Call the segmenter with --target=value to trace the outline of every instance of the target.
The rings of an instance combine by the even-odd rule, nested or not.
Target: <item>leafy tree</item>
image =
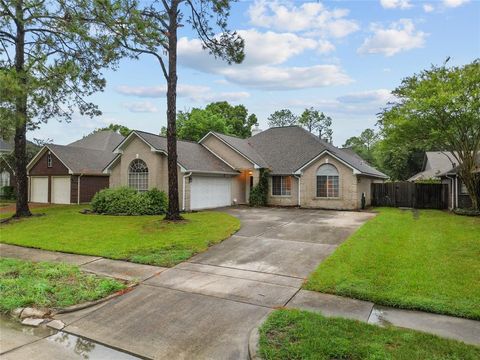
[[[452,152],[459,166],[459,176],[466,186],[474,207],[479,210],[480,202],[478,190],[480,186],[480,176],[474,172],[476,168],[476,158],[480,150],[480,62],[478,58],[471,63],[463,66],[448,68],[445,63],[441,66],[433,66],[429,69],[404,79],[401,84],[392,92],[398,100],[389,108],[383,111],[379,122],[385,135],[386,142],[395,139],[395,143],[402,144],[407,148],[414,148],[444,150]]]
[[[330,142],[332,139],[333,132],[331,128],[332,123],[332,119],[324,114],[324,113],[314,109],[315,108],[311,107],[304,110],[298,120],[298,124],[302,126],[312,133],[318,133],[318,136],[323,139],[328,139]]]
[[[178,137],[183,140],[198,141],[210,131],[214,131],[222,133],[227,133],[226,128],[227,130],[225,119],[220,115],[208,110],[194,108],[189,112],[184,112],[180,111],[177,116]]]
[[[112,131],[116,132],[125,137],[128,136],[131,131],[129,128],[123,125],[117,124],[112,124],[112,123],[105,127],[96,129],[92,132],[95,133],[101,131],[111,130]]]
[[[96,13],[96,18],[112,33],[116,35],[119,42],[134,58],[143,55],[151,55],[157,60],[167,84],[167,146],[168,158],[169,208],[165,218],[169,220],[181,220],[178,193],[177,156],[176,138],[177,134],[176,124],[177,68],[177,54],[178,28],[187,23],[192,27],[205,49],[215,56],[230,63],[241,63],[244,58],[244,41],[234,32],[228,31],[228,21],[231,0],[156,0],[145,2],[141,2],[137,0],[116,0],[111,2],[101,1]]]
[[[271,114],[268,118],[268,123],[269,127],[283,127],[295,125],[298,123],[298,117],[294,114],[288,109],[281,109],[283,110],[278,110]]]
[[[177,115],[177,133],[179,138],[185,140],[198,141],[210,131],[214,131],[243,138],[251,136],[251,127],[257,123],[257,117],[253,114],[248,115],[248,111],[244,105],[231,105],[227,102],[216,102],[208,105],[203,109],[194,108],[190,111],[180,111]]]
[[[374,152],[374,149],[379,139],[379,135],[372,129],[366,129],[357,137],[351,137],[347,139],[343,147],[347,147],[352,149],[356,153],[365,160],[371,164],[375,165],[376,163]]]
[[[31,216],[28,205],[27,156],[26,132],[53,118],[68,121],[76,109],[83,115],[95,116],[100,113],[95,105],[85,100],[86,96],[104,88],[105,82],[101,75],[101,68],[115,65],[114,44],[111,37],[98,30],[88,18],[93,11],[94,2],[86,0],[53,1],[19,0],[0,0],[0,113],[2,133],[10,129],[14,136],[15,169],[17,190],[16,217]]]
[[[258,121],[258,120],[255,114],[248,114],[247,108],[243,105],[232,105],[225,101],[221,102],[215,102],[206,106],[205,110],[209,111],[220,116],[225,119],[227,134],[233,135],[243,138],[251,137],[251,129]]]

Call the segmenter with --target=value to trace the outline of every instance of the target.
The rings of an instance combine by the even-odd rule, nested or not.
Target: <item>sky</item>
[[[244,104],[250,112],[257,115],[261,129],[267,129],[267,117],[276,110],[288,108],[298,115],[307,107],[314,107],[333,119],[333,143],[340,147],[349,137],[358,135],[365,129],[375,127],[378,112],[393,99],[390,92],[401,83],[402,79],[429,67],[433,64],[440,65],[450,56],[449,65],[467,64],[480,56],[480,0],[443,0],[425,1],[403,0],[333,1],[275,1],[254,0],[237,2],[232,5],[229,27],[239,33],[245,41],[245,61],[239,65],[227,65],[205,52],[187,24],[180,29],[178,47],[179,70],[177,109],[181,110],[202,107],[213,101],[227,101],[233,104]],[[104,72],[107,83],[104,92],[95,94],[88,99],[99,105],[102,115],[93,119],[75,114],[69,123],[53,120],[27,135],[31,139],[49,139],[58,144],[67,144],[109,123],[121,124],[130,128],[156,133],[166,124],[166,84],[158,63],[153,57],[146,55],[137,60],[122,60],[117,70]]]

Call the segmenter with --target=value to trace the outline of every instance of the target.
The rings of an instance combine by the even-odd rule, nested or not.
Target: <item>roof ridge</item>
[[[167,139],[167,136],[156,134],[149,132],[141,130],[131,130],[138,133],[142,133],[154,136],[161,138]],[[178,139],[178,136],[177,138],[177,142],[181,142],[192,143],[198,144],[198,142],[197,141],[181,139]]]

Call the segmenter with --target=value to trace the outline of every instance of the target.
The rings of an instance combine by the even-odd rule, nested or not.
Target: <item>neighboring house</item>
[[[7,155],[10,155],[13,151],[14,147],[13,146],[13,142],[0,138],[0,196],[4,195],[3,194],[3,187],[8,186],[15,186],[15,181],[14,172],[11,164],[7,160]]]
[[[367,206],[371,201],[370,191],[372,182],[384,181],[388,177],[371,166],[350,151],[339,149],[297,126],[266,129],[247,139],[243,139],[213,132],[209,133],[197,143],[185,141],[177,141],[179,186],[179,196],[183,210],[192,210],[248,203],[251,188],[258,183],[261,168],[270,169],[268,203],[272,205],[297,206],[312,208],[345,209],[357,209],[361,207],[362,194],[365,194]],[[168,187],[167,156],[167,145],[166,138],[140,131],[134,131],[122,141],[114,151],[117,155],[105,169],[105,173],[110,174],[110,187],[129,186],[141,191],[154,187],[167,191]]]
[[[68,204],[89,202],[96,192],[109,186],[108,174],[102,173],[105,167],[116,155],[111,151],[125,138],[114,131],[101,131],[89,135],[68,145],[60,145],[50,144],[43,146],[27,166],[29,178],[29,198],[31,202]]]
[[[460,179],[458,175],[459,166],[458,162],[451,152],[443,151],[432,151],[425,153],[423,165],[421,172],[411,177],[408,181],[418,181],[436,179],[448,185],[448,206],[450,209],[457,208],[470,208],[472,205],[471,200],[465,185]],[[477,168],[474,172],[480,172],[480,152],[477,156]]]

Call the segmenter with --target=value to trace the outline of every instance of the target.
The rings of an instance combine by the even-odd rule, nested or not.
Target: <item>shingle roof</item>
[[[202,146],[196,142],[177,140],[177,155],[179,164],[189,171],[198,172],[238,173],[231,168]],[[167,141],[166,137],[140,131],[135,131],[135,133],[142,137],[145,141],[157,150],[167,153]]]
[[[282,175],[291,174],[295,172],[326,150],[343,161],[356,169],[363,174],[378,177],[387,178],[387,176],[370,165],[357,155],[343,149],[340,149],[327,142],[322,140],[301,127],[295,126],[290,126],[286,127],[275,127],[261,132],[247,139],[243,139],[214,133],[247,157],[253,159],[256,155],[258,161],[257,166],[269,168],[273,174]]]
[[[0,138],[0,152],[9,152],[13,151],[13,143],[12,141],[8,141],[2,138]]]
[[[74,174],[102,174],[104,167],[114,159],[116,155],[110,151],[105,151],[83,148],[77,146],[49,144],[45,146],[52,151]]]
[[[440,172],[437,176],[437,177],[441,177],[446,176],[450,174],[457,174],[460,168],[459,164],[454,167],[450,167],[448,170]],[[478,152],[476,157],[475,159],[476,167],[473,171],[473,173],[480,173],[480,152]],[[450,152],[449,154],[453,157]]]
[[[424,167],[423,171],[412,176],[408,181],[413,181],[425,179],[430,179],[435,178],[440,176],[444,173],[447,173],[451,170],[457,165],[457,161],[451,152],[443,151],[431,151],[425,153],[425,160]]]
[[[112,152],[120,143],[125,138],[116,132],[109,130],[103,130],[105,131],[100,131],[90,134],[83,138],[67,145],[69,146],[78,147],[89,149],[99,150],[104,151],[108,151]]]

